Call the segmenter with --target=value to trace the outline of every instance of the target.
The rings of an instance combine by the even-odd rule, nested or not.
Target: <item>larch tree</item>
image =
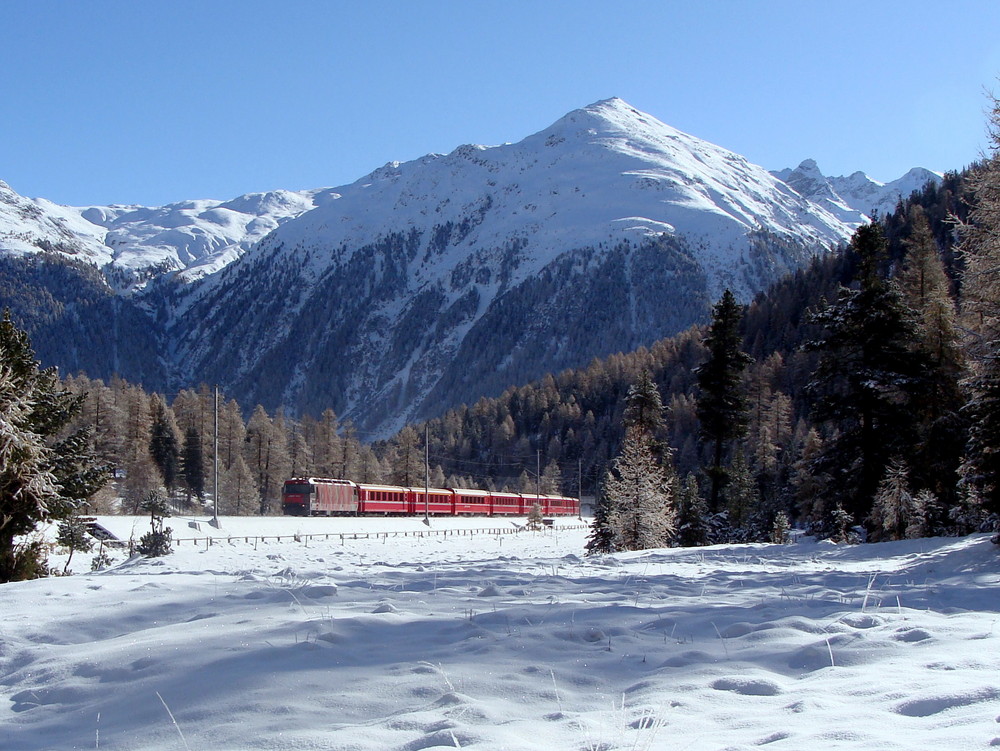
[[[424,450],[422,438],[412,426],[405,426],[395,438],[391,449],[392,477],[392,483],[406,487],[424,485],[425,471]]]
[[[910,489],[909,473],[904,463],[896,459],[886,469],[885,476],[880,483],[875,497],[869,521],[873,539],[877,541],[904,539],[908,537],[907,530],[915,527],[914,522],[919,520],[920,510]]]
[[[612,550],[636,550],[665,546],[670,543],[676,527],[675,497],[677,484],[669,451],[655,439],[655,432],[663,425],[662,402],[655,384],[646,372],[629,390],[624,411],[625,435],[621,450],[604,477],[602,493],[607,508],[601,511],[601,523],[608,529],[602,530],[595,527],[592,533],[595,547],[606,535],[610,535]]]
[[[991,96],[992,105],[989,124],[991,152],[970,179],[975,201],[967,223],[961,226],[962,239],[961,248],[966,264],[963,280],[963,315],[973,337],[970,346],[972,373],[967,382],[969,397],[965,412],[970,425],[962,480],[974,491],[986,511],[1000,514],[1000,100]]]
[[[950,293],[950,282],[925,213],[919,206],[914,206],[910,213],[911,235],[905,243],[908,253],[905,265],[898,277],[904,300],[916,315],[916,347],[927,360],[927,376],[922,393],[916,402],[920,417],[914,455],[910,462],[912,479],[916,485],[929,488],[950,506],[957,503],[958,471],[963,457],[968,426],[961,412],[964,398],[960,384],[966,373],[966,364],[960,341],[957,309]]]
[[[614,549],[625,551],[662,547],[668,545],[675,528],[670,485],[666,474],[655,458],[649,441],[640,429],[633,427],[627,430],[621,451],[612,466],[605,481],[605,492],[611,503],[608,521],[614,537]]]
[[[244,515],[258,512],[260,494],[256,479],[246,462],[242,454],[236,454],[231,464],[220,471],[220,493],[218,513],[230,515]]]
[[[262,515],[270,513],[277,507],[284,480],[288,478],[290,465],[287,449],[287,436],[281,428],[281,422],[272,420],[261,405],[257,405],[247,425],[243,455],[258,488],[258,512]]]

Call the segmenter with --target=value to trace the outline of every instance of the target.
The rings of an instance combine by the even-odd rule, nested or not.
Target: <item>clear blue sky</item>
[[[467,143],[493,144],[518,140],[549,125],[568,111],[615,95],[677,128],[735,151],[772,170],[815,157],[825,174],[840,175],[860,169],[885,182],[918,165],[941,171],[965,166],[985,148],[985,89],[1000,90],[1000,3],[995,0],[839,0],[702,0],[530,2],[231,0],[0,0],[0,177],[20,193],[74,205],[121,203],[161,204],[188,198],[225,198],[273,188],[303,189],[349,183],[390,160],[404,161]]]

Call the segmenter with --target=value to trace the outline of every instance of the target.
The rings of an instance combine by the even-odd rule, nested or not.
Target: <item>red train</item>
[[[468,489],[413,488],[383,485],[357,484],[349,480],[303,477],[286,480],[283,487],[282,500],[283,513],[287,515],[421,515],[425,513],[435,515],[527,515],[535,503],[539,504],[543,515],[580,515],[580,500],[571,497],[485,491]]]

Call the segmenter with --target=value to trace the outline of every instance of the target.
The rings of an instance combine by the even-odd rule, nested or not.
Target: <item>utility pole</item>
[[[429,435],[429,426],[425,423],[425,482],[424,505],[424,520],[425,525],[430,526],[429,521]]]
[[[536,504],[540,506],[540,480],[541,476],[540,461],[540,449],[536,449]]]
[[[214,390],[214,426],[213,449],[213,526],[219,528],[218,516],[219,500],[219,475],[218,458],[219,436],[219,419],[218,408],[219,394],[218,385],[216,384]]]

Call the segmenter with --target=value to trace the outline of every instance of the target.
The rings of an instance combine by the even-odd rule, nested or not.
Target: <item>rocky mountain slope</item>
[[[825,209],[849,226],[856,227],[876,214],[883,216],[893,212],[898,202],[919,190],[930,181],[938,181],[942,175],[923,168],[913,168],[901,177],[888,183],[882,183],[873,179],[861,171],[857,171],[846,177],[830,177],[823,175],[815,161],[807,158],[797,168],[772,171],[773,175],[795,189],[799,194]]]
[[[122,207],[70,209],[0,191],[0,248],[22,254],[39,249],[73,254],[102,268],[113,289],[128,291],[156,329],[156,359],[168,384],[218,382],[243,403],[315,414],[330,406],[371,435],[385,435],[405,423],[559,369],[584,364],[594,357],[642,346],[705,318],[712,303],[726,286],[745,299],[811,256],[843,241],[863,219],[866,183],[852,175],[850,185],[825,179],[810,162],[774,175],[731,152],[682,133],[614,98],[571,112],[548,128],[517,143],[491,147],[468,145],[403,164],[390,163],[348,186],[307,192],[257,194],[226,202],[193,201],[157,209]]]
[[[78,207],[60,206],[44,199],[30,199],[18,195],[6,183],[0,182],[0,252],[16,255],[53,252],[88,262],[100,268],[112,286],[122,291],[141,289],[149,280],[176,275],[184,281],[193,281],[219,270],[242,254],[283,222],[314,208],[328,198],[328,191],[319,190],[298,192],[280,191],[244,195],[230,201],[191,200],[154,208],[138,206]]]

